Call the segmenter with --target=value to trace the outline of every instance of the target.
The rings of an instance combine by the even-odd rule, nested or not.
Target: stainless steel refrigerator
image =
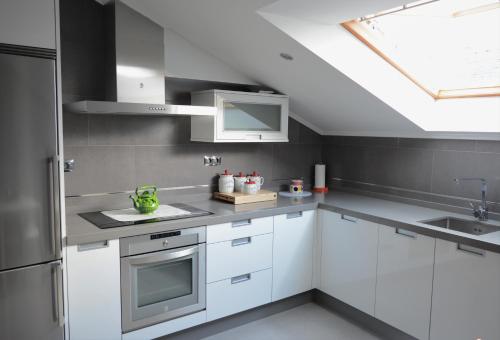
[[[0,44],[0,339],[46,339],[55,340],[64,338],[63,324],[60,221],[59,216],[60,207],[59,190],[58,161],[55,51]]]

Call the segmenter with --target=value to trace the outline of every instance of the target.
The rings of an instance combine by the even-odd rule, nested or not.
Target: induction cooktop
[[[106,215],[101,211],[89,212],[77,214],[86,220],[97,226],[98,228],[103,229],[119,227],[142,224],[159,222],[172,220],[176,220],[196,217],[205,216],[213,214],[212,212],[207,211],[193,207],[189,205],[181,203],[174,203],[172,204],[167,204],[170,206],[181,209],[189,212],[189,214],[184,214],[171,216],[161,217],[154,217],[142,220],[128,221],[117,220],[110,217]]]

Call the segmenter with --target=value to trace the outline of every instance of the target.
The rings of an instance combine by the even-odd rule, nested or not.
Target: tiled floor
[[[376,340],[380,339],[363,329],[314,303],[309,303],[304,305],[240,326],[209,337],[204,338],[204,340],[259,340],[263,339],[268,340]]]

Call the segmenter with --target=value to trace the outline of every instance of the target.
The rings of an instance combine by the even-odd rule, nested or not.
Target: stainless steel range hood
[[[64,110],[68,112],[92,114],[160,115],[215,115],[216,107],[166,104],[165,99],[164,31],[162,27],[126,5],[119,0],[107,2],[104,8],[106,15],[107,33],[109,34],[106,38],[106,71],[103,75],[103,80],[106,84],[105,101],[94,101],[88,100],[64,104]]]

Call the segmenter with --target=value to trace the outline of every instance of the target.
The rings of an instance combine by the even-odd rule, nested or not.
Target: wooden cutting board
[[[231,203],[236,205],[239,204],[252,203],[266,201],[277,200],[277,193],[272,191],[264,190],[260,190],[257,194],[253,195],[244,194],[240,192],[226,193],[214,192],[214,198]]]

